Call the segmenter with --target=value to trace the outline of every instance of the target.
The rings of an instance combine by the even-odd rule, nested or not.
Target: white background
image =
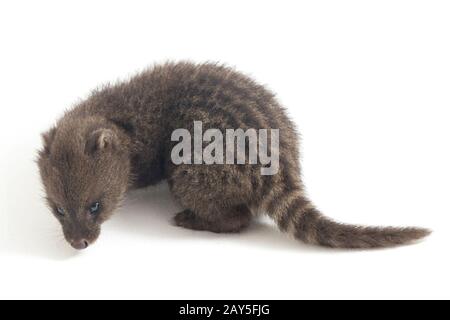
[[[0,100],[1,133],[0,183],[0,298],[111,298],[248,299],[449,298],[450,156],[450,3],[446,1],[318,1],[166,1],[2,1],[0,5]],[[259,221],[241,235],[218,235],[179,229],[169,223],[177,209],[165,186],[131,194],[123,209],[105,226],[100,240],[88,251],[77,253],[62,240],[58,224],[48,211],[41,198],[43,194],[34,160],[41,143],[40,136],[65,110],[84,97],[99,84],[125,78],[153,63],[168,60],[222,61],[251,75],[277,93],[302,133],[302,158],[304,179],[311,198],[327,215],[345,222],[379,225],[414,225],[432,228],[435,234],[416,245],[393,249],[370,251],[338,251],[307,246],[290,239],[265,221]]]

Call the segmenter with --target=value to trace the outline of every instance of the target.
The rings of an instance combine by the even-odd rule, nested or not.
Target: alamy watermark
[[[179,142],[172,150],[171,155],[172,162],[177,165],[184,164],[208,165],[217,164],[235,164],[242,165],[244,164],[261,165],[261,175],[274,175],[278,173],[279,167],[279,129],[249,129],[245,131],[242,129],[225,129],[225,137],[221,130],[217,129],[209,129],[203,132],[203,123],[200,121],[194,121],[193,139],[190,131],[186,129],[177,129],[172,132],[171,140]]]

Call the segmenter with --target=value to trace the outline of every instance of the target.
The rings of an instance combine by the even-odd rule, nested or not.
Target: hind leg
[[[252,215],[250,210],[253,188],[250,177],[243,167],[218,165],[212,165],[208,166],[202,165],[198,166],[192,165],[179,165],[170,168],[168,182],[174,197],[185,210],[179,213],[175,218],[175,224],[189,229],[210,231],[218,233],[233,232],[238,232],[248,226],[251,220]]]
[[[177,214],[174,219],[177,226],[183,227],[189,229],[207,231],[218,233],[235,233],[239,232],[248,226],[251,220],[251,213],[247,206],[242,205],[233,208],[225,212],[211,213],[206,215],[202,214],[197,214],[189,209],[183,211]]]

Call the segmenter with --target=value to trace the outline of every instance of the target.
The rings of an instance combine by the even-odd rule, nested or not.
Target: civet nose
[[[82,250],[87,248],[89,246],[89,242],[87,240],[83,239],[76,241],[72,241],[71,243],[72,247],[78,250]]]

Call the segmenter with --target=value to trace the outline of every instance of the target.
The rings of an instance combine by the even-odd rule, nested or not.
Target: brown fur
[[[362,248],[385,247],[407,243],[428,235],[428,230],[415,228],[380,228],[351,226],[336,223],[321,215],[304,195],[300,174],[297,133],[293,124],[272,93],[249,78],[229,68],[214,64],[197,65],[185,62],[158,65],[124,82],[106,86],[92,93],[90,97],[65,114],[55,127],[44,135],[44,149],[40,152],[38,164],[50,207],[61,222],[66,239],[76,248],[80,248],[80,240],[87,244],[94,242],[100,233],[100,225],[110,216],[120,203],[128,189],[145,187],[167,179],[174,196],[185,209],[175,217],[175,224],[191,229],[218,232],[238,232],[248,226],[255,211],[266,211],[277,223],[281,230],[288,232],[304,242],[338,248]],[[192,132],[193,121],[202,121],[204,130],[211,128],[224,129],[280,129],[280,170],[275,176],[260,175],[260,165],[174,165],[169,157],[173,146],[170,137],[174,129],[185,128]],[[96,215],[89,214],[89,207],[96,202],[101,203],[101,211]],[[66,214],[62,216],[57,213],[57,207],[64,208]]]

